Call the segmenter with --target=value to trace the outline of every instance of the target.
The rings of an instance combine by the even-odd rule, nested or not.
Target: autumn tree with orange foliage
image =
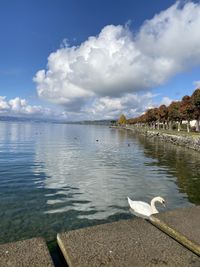
[[[159,124],[160,126],[160,121],[163,125],[164,130],[166,128],[166,124],[168,116],[168,107],[167,109],[166,105],[162,105],[158,108],[158,112]]]
[[[180,103],[180,107],[179,107],[181,119],[187,121],[187,132],[190,132],[190,122],[194,117],[194,107],[192,103],[191,97],[187,95],[183,97],[181,102]]]
[[[191,97],[192,104],[194,105],[194,117],[197,121],[196,126],[196,131],[198,131],[199,133],[200,129],[199,125],[200,115],[200,88],[196,89],[193,93]]]
[[[169,106],[162,105],[158,108],[152,108],[148,109],[145,113],[138,117],[126,120],[125,116],[122,114],[118,121],[119,124],[127,124],[125,123],[135,124],[142,127],[147,126],[154,129],[156,128],[159,129],[162,124],[164,129],[171,129],[176,124],[178,124],[178,131],[182,130],[181,129],[182,121],[187,121],[187,131],[190,132],[190,124],[191,120],[196,120],[196,131],[200,131],[199,120],[200,122],[200,87],[193,92],[191,97],[187,95],[183,97],[181,101],[172,101]]]

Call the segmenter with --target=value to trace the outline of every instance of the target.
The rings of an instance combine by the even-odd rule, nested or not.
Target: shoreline
[[[200,134],[190,135],[189,135],[186,133],[167,132],[160,130],[154,130],[141,128],[129,126],[128,125],[126,126],[110,126],[113,128],[129,130],[138,134],[140,134],[144,135],[149,138],[158,138],[163,141],[166,142],[172,143],[172,144],[184,147],[200,152]]]

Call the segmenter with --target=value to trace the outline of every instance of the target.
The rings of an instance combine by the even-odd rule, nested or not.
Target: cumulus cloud
[[[170,105],[172,101],[175,101],[171,99],[170,98],[165,96],[165,97],[162,98],[160,105],[164,105],[169,106]]]
[[[5,111],[9,110],[10,107],[6,100],[6,97],[0,96],[0,113],[7,112]]]
[[[37,85],[38,96],[44,99],[64,106],[66,110],[72,113],[79,113],[83,110],[94,113],[98,111],[104,113],[105,110],[110,109],[115,112],[123,106],[123,100],[127,97],[134,99],[135,95],[139,92],[150,89],[163,84],[173,76],[194,66],[200,64],[200,40],[199,36],[200,22],[200,4],[191,2],[188,2],[182,5],[178,2],[166,10],[156,15],[150,20],[146,21],[136,33],[131,32],[127,25],[121,26],[108,25],[102,29],[98,36],[91,36],[79,46],[70,47],[69,45],[60,47],[56,52],[50,54],[46,70],[41,70],[36,73],[34,80]],[[138,109],[139,102],[133,101],[131,110]]]
[[[54,114],[49,108],[45,108],[40,106],[34,105],[29,105],[27,101],[18,97],[8,100],[7,100],[5,96],[0,96],[0,115],[17,116],[24,116],[43,117],[50,117],[54,115]]]
[[[147,93],[142,95],[136,94],[126,94],[121,97],[116,98],[108,97],[109,96],[97,98],[92,102],[92,104],[82,109],[82,114],[83,112],[85,117],[88,116],[88,119],[99,119],[103,118],[108,119],[117,118],[123,113],[128,117],[132,117],[140,114],[147,108],[148,108],[153,105],[153,99],[154,95],[151,93]]]
[[[200,81],[194,81],[193,84],[195,86],[195,90],[197,88],[200,88]]]

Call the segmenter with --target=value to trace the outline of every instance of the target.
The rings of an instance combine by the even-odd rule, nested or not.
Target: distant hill
[[[40,122],[55,123],[74,124],[91,125],[111,125],[117,122],[115,121],[117,120],[94,120],[76,121],[67,121],[43,118],[24,117],[4,116],[0,116],[0,121],[4,121],[19,122]]]
[[[0,116],[0,121],[4,121],[17,122],[56,122],[56,121],[51,119],[41,118],[26,117],[22,117],[8,116]]]
[[[86,120],[82,121],[78,121],[74,122],[75,121],[69,122],[65,122],[68,124],[75,124],[90,125],[110,125],[116,123],[116,120]]]

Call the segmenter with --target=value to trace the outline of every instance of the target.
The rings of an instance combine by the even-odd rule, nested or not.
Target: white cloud
[[[0,113],[1,115],[16,116],[24,116],[43,117],[52,117],[56,115],[53,111],[48,108],[46,108],[39,106],[33,105],[29,105],[27,101],[18,97],[8,100],[7,101],[5,96],[0,96]]]
[[[87,119],[92,120],[105,118],[103,119],[110,119],[117,118],[123,113],[128,117],[132,117],[140,114],[145,110],[151,106],[153,105],[153,99],[155,95],[151,93],[146,93],[144,94],[126,94],[121,97],[116,98],[105,96],[107,97],[102,97],[93,99],[89,105],[85,105],[85,106],[81,108],[80,112],[78,114],[73,112],[68,112],[68,114],[69,118],[73,120],[73,119],[75,115],[78,120]]]
[[[200,81],[194,81],[193,84],[195,86],[195,90],[197,88],[200,88]]]
[[[167,98],[166,96],[162,98],[160,105],[164,105],[169,106],[173,100],[168,97]]]
[[[66,110],[74,114],[79,114],[84,110],[93,114],[104,113],[108,112],[113,115],[124,107],[123,100],[128,96],[133,98],[137,93],[163,84],[173,76],[194,66],[200,64],[200,40],[199,36],[200,22],[200,4],[189,2],[182,6],[177,1],[177,3],[144,23],[136,34],[132,33],[127,26],[119,26],[109,25],[103,28],[99,35],[90,37],[79,46],[75,47],[63,46],[55,52],[49,55],[47,69],[38,71],[34,78],[37,85],[37,90],[39,97],[52,102],[63,105]],[[138,109],[139,102],[135,101],[129,106],[133,112]]]
[[[8,109],[9,111],[10,106],[9,108],[9,105],[6,100],[6,97],[0,96],[0,114],[6,112]]]

